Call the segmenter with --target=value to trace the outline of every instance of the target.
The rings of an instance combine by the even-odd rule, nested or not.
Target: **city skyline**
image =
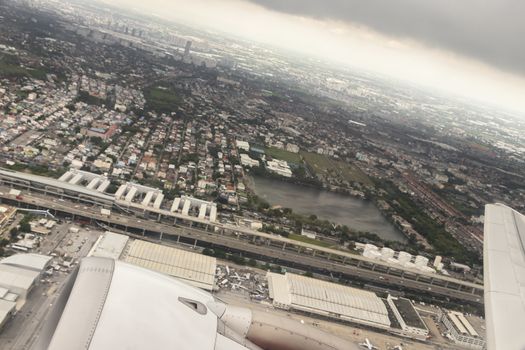
[[[512,12],[506,2],[485,1],[486,5],[477,7],[472,19],[468,20],[468,4],[456,5],[446,11],[448,3],[415,6],[415,2],[407,0],[398,5],[423,16],[412,23],[403,23],[414,19],[415,14],[403,14],[401,10],[394,11],[391,19],[382,26],[379,20],[389,9],[382,1],[375,1],[377,8],[366,6],[354,16],[350,15],[353,5],[357,9],[363,7],[352,2],[331,1],[324,6],[306,5],[302,11],[294,0],[281,2],[237,0],[216,1],[212,0],[196,0],[189,4],[181,1],[154,0],[144,4],[136,1],[112,0],[111,5],[126,6],[144,13],[238,36],[247,39],[323,59],[341,66],[363,69],[438,90],[489,103],[525,114],[525,103],[522,98],[525,91],[524,69],[521,64],[523,55],[520,44],[511,38],[504,40],[503,35],[513,33],[518,37],[525,29],[516,16],[505,17],[505,22],[496,16]],[[494,33],[483,40],[483,20],[493,24]],[[451,30],[446,27],[456,28],[457,35]],[[480,31],[479,37],[475,37],[476,31]],[[440,22],[445,24],[441,27],[437,27]]]

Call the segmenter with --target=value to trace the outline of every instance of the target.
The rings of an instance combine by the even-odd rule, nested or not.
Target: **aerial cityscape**
[[[496,286],[500,265],[493,261],[491,250],[505,241],[518,277],[523,312],[525,219],[518,213],[525,213],[525,112],[393,78],[371,70],[354,68],[262,43],[105,2],[53,0],[0,0],[0,349],[216,349],[443,349],[496,349],[487,315],[487,296]],[[192,336],[194,332],[173,331],[165,323],[157,333],[130,319],[129,308],[160,319],[179,312],[162,290],[196,288],[178,297],[181,303],[225,326],[214,346],[201,339],[198,345],[178,345],[176,336]],[[251,324],[243,334],[235,318],[249,309]],[[141,330],[121,342],[116,330],[122,316],[122,333],[138,326]],[[512,346],[525,346],[523,334],[511,334]],[[108,276],[95,276],[89,271],[104,271]],[[72,310],[85,314],[84,324]],[[164,332],[164,339],[148,340]],[[201,319],[198,328],[209,329]],[[505,240],[498,227],[509,235]]]

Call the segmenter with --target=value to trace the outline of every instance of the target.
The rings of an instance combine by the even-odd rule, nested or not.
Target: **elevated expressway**
[[[131,205],[124,208],[125,204],[111,199],[109,195],[97,194],[93,197],[83,192],[77,197],[49,187],[42,188],[28,183],[22,186],[17,182],[15,187],[23,192],[19,197],[8,193],[13,184],[0,177],[0,197],[3,201],[20,207],[43,208],[48,209],[52,212],[91,222],[95,221],[107,227],[132,234],[137,234],[160,240],[168,240],[202,246],[218,246],[263,260],[269,260],[287,266],[303,269],[325,274],[342,275],[395,289],[405,289],[438,297],[441,301],[445,298],[477,304],[483,304],[483,286],[442,275],[425,273],[420,271],[393,266],[381,261],[373,260],[345,251],[327,248],[252,230],[248,228],[187,216],[161,209],[150,208],[146,209]],[[109,217],[99,212],[101,207],[114,209]]]

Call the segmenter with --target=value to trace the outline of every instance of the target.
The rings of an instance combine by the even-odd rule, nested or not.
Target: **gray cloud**
[[[413,39],[429,46],[442,48],[477,59],[504,70],[525,74],[525,0],[519,0],[246,0],[276,11],[315,18],[338,20],[364,26],[390,36]]]

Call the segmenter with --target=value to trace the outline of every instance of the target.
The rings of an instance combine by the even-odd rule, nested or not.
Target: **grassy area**
[[[284,150],[272,147],[268,148],[266,148],[265,151],[266,155],[282,160],[292,163],[299,164],[301,163],[301,158],[299,154],[298,153],[294,153]]]
[[[20,66],[18,60],[15,56],[9,55],[5,55],[0,58],[0,78],[12,78],[27,77],[31,77],[36,79],[45,80],[47,72],[45,70],[34,68],[26,68]]]
[[[144,93],[146,100],[146,105],[148,109],[158,111],[156,112],[162,113],[160,112],[169,113],[175,111],[177,107],[183,102],[181,97],[172,90],[162,87],[151,87],[153,88],[146,89]]]
[[[332,246],[329,243],[315,239],[310,238],[299,234],[295,234],[291,233],[293,234],[289,234],[288,238],[294,240],[302,242],[327,248]]]
[[[315,153],[301,152],[301,154],[305,161],[316,174],[324,176],[334,176],[350,182],[358,182],[364,185],[373,185],[373,184],[369,177],[360,170],[360,169],[353,165],[342,161],[333,160],[326,156]]]

